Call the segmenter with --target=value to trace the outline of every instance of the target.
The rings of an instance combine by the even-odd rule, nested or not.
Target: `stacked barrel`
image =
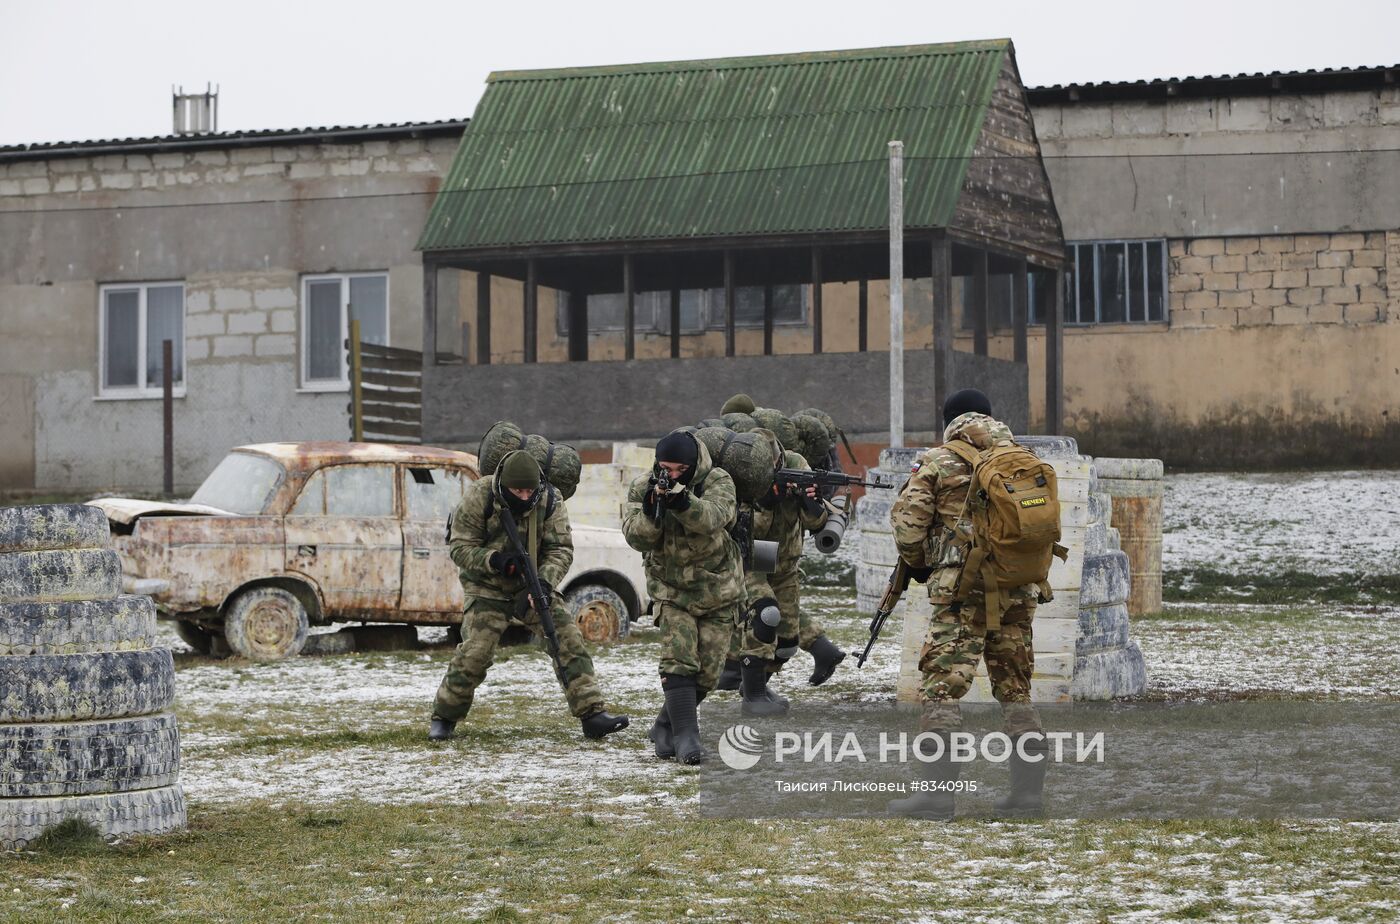
[[[1162,515],[1164,467],[1160,459],[1096,458],[1095,465],[1100,490],[1112,497],[1112,523],[1120,532],[1122,549],[1128,556],[1131,574],[1131,588],[1128,600],[1128,612],[1133,616],[1159,612],[1162,607]]]
[[[1129,636],[1129,602],[1132,569],[1128,555],[1121,550],[1119,532],[1113,525],[1115,507],[1113,499],[1105,490],[1099,461],[1095,459],[1089,487],[1088,526],[1084,533],[1083,573],[1079,598],[1079,628],[1072,688],[1074,698],[1080,700],[1103,700],[1140,694],[1146,686],[1146,671],[1142,652]]]
[[[185,826],[185,804],[178,780],[180,743],[173,713],[174,671],[170,650],[155,647],[155,611],[150,597],[120,595],[120,563],[110,544],[107,520],[99,509],[78,504],[0,508],[0,848],[23,849],[46,830],[72,818],[88,822],[107,838],[168,832]]]

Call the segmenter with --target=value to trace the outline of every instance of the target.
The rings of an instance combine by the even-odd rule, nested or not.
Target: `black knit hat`
[[[990,401],[984,393],[974,387],[958,391],[946,399],[943,408],[943,415],[945,426],[964,414],[974,412],[989,416],[993,415]]]

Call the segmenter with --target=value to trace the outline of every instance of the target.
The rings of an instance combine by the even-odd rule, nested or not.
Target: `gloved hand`
[[[691,495],[687,488],[674,493],[670,493],[663,496],[663,501],[667,509],[677,512],[682,512],[689,508],[691,501]]]
[[[529,592],[521,589],[516,595],[513,602],[516,619],[523,621],[528,618],[532,610]],[[554,590],[547,582],[540,580],[548,602],[544,605],[551,605],[554,597]]]
[[[921,567],[917,568],[909,565],[908,570],[911,580],[921,583],[927,583],[931,577],[934,570],[932,566]]]
[[[766,492],[755,501],[756,506],[770,510],[777,506],[782,498],[776,483],[770,490]]]
[[[655,483],[654,477],[642,499],[642,507],[644,515],[649,519],[655,519],[657,512],[657,496],[654,491]]]
[[[803,512],[811,516],[817,516],[823,511],[824,506],[821,500],[815,497],[811,497],[804,493],[797,495],[798,500]]]
[[[519,571],[518,558],[515,553],[499,550],[492,553],[488,560],[488,565],[492,571],[508,577],[514,577]]]

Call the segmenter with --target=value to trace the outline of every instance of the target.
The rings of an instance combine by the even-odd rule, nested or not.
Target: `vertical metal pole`
[[[1063,409],[1063,325],[1062,320],[1065,276],[1061,268],[1055,271],[1054,296],[1047,307],[1045,364],[1046,378],[1046,432],[1052,436],[1062,433]]]
[[[863,352],[868,351],[868,280],[860,279],[858,285],[858,351]]]
[[[491,274],[477,271],[477,303],[476,307],[477,327],[477,364],[489,365],[491,361]]]
[[[735,328],[736,306],[734,272],[734,257],[732,251],[726,250],[723,255],[723,280],[725,304],[725,356],[730,357],[735,356]]]
[[[535,363],[537,359],[538,299],[537,272],[537,263],[533,258],[527,261],[523,306],[523,362],[528,363]]]
[[[360,332],[360,320],[351,320],[349,333],[350,363],[350,378],[352,405],[352,441],[363,442],[363,413],[362,366]]]
[[[773,354],[774,310],[774,288],[771,284],[764,286],[763,300],[764,322],[764,343],[763,352],[765,356]]]
[[[635,290],[633,258],[631,254],[624,254],[623,259],[623,274],[625,345],[624,360],[631,360],[635,358]]]
[[[681,292],[680,288],[672,288],[670,292],[670,354],[673,359],[680,357]]]
[[[813,354],[819,354],[823,352],[823,282],[821,256],[821,248],[814,246],[811,253],[812,301]]]
[[[1027,362],[1028,349],[1027,344],[1027,329],[1029,321],[1029,278],[1028,265],[1025,258],[1021,258],[1018,262],[1014,278],[1015,282],[1012,309],[1013,314],[1012,318],[1014,341],[1013,360],[1023,364]]]
[[[974,354],[985,357],[988,353],[989,303],[989,286],[988,282],[989,258],[987,251],[978,249],[974,258],[974,270],[972,306],[974,326]]]
[[[903,289],[904,267],[903,238],[903,145],[901,141],[890,141],[889,146],[889,276],[889,316],[890,320],[889,381],[890,447],[902,447],[904,443],[904,340]]]
[[[173,355],[173,341],[165,338],[162,342],[163,451],[163,489],[166,497],[173,496]]]

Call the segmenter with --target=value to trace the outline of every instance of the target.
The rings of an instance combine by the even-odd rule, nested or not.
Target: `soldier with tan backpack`
[[[970,689],[979,660],[985,659],[994,697],[1002,704],[1006,732],[1018,746],[1012,749],[1012,794],[996,804],[1004,814],[1034,814],[1040,812],[1045,769],[1042,728],[1030,696],[1033,656],[1032,621],[1037,603],[1050,600],[1048,577],[1053,557],[1067,554],[1060,544],[1060,512],[1054,468],[1014,442],[1009,427],[992,417],[989,398],[973,388],[951,395],[944,405],[944,442],[920,456],[890,515],[900,556],[912,578],[927,584],[934,615],[920,656],[925,731],[945,736],[962,728],[958,702]],[[946,760],[921,765],[941,786],[889,803],[891,812],[920,818],[949,819],[955,811],[951,785],[960,776],[959,764]]]

